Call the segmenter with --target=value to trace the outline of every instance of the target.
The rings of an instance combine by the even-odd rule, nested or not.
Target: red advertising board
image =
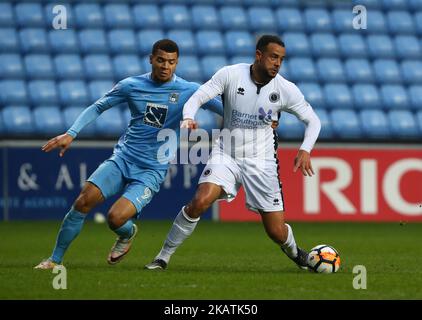
[[[299,172],[293,173],[293,161],[298,149],[278,149],[278,155],[280,166],[280,178],[283,186],[286,220],[293,221],[422,221],[422,149],[363,149],[327,148],[315,149],[312,153],[312,163],[315,173],[314,177],[305,177]],[[231,203],[223,201],[219,202],[220,221],[251,221],[260,220],[259,215],[246,209],[243,188]]]

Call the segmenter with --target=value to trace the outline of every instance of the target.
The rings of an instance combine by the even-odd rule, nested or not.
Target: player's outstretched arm
[[[49,152],[54,149],[59,148],[61,149],[59,155],[61,157],[62,157],[71,144],[74,139],[72,136],[67,133],[65,133],[51,139],[45,144],[41,147],[44,152]]]
[[[300,169],[303,175],[306,176],[310,176],[310,177],[315,174],[311,164],[310,153],[304,150],[299,150],[298,154],[297,155],[294,160],[294,172],[295,172],[299,169]]]

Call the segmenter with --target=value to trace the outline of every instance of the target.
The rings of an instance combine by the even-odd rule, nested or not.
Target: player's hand
[[[59,155],[61,157],[63,156],[66,151],[70,146],[74,138],[68,134],[66,133],[61,135],[60,135],[53,138],[48,141],[47,143],[42,146],[42,150],[46,152],[49,152],[54,149],[59,148],[61,149]]]
[[[198,126],[197,122],[191,119],[185,119],[181,122],[180,127],[180,128],[185,129],[197,129],[198,127]]]
[[[300,168],[304,176],[310,176],[310,177],[315,174],[312,167],[310,157],[310,153],[304,150],[299,150],[299,151],[294,161],[294,172],[295,172]]]

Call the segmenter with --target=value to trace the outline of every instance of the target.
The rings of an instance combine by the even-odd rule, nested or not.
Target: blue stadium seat
[[[277,26],[275,18],[273,13],[271,9],[267,7],[250,7],[247,12],[248,12],[248,20],[249,20],[248,24],[251,31],[260,33],[264,32],[268,32],[272,33],[277,31]]]
[[[225,53],[224,49],[224,41],[222,36],[219,31],[200,31],[196,33],[196,39],[197,49],[200,55],[216,55]]]
[[[78,28],[102,28],[104,25],[104,20],[102,8],[99,4],[91,3],[85,4],[81,3],[74,6],[75,23]]]
[[[220,29],[220,23],[218,14],[214,6],[210,5],[194,5],[191,9],[193,27],[196,29]]]
[[[321,130],[319,134],[319,139],[329,139],[333,138],[333,130],[331,122],[331,120],[327,111],[323,109],[314,109],[314,110],[319,118],[321,123]]]
[[[11,3],[0,3],[0,27],[10,27],[14,25],[14,16],[13,9]]]
[[[176,73],[179,76],[189,81],[200,82],[202,81],[202,73],[199,61],[196,55],[183,55],[179,57],[179,61],[177,66]]]
[[[382,9],[382,0],[352,0],[352,2],[353,6],[358,5],[362,5],[366,7],[368,9]]]
[[[216,55],[218,56],[204,56],[200,61],[202,72],[202,78],[203,82],[208,81],[218,70],[227,65],[227,61],[225,56],[221,55]]]
[[[384,112],[380,110],[362,110],[359,115],[362,130],[365,137],[373,139],[386,139],[390,137],[390,131],[388,118]]]
[[[403,86],[399,85],[384,85],[380,87],[380,92],[383,105],[384,108],[391,110],[405,109],[409,108],[409,100],[406,91]]]
[[[54,59],[54,64],[57,78],[66,80],[73,79],[84,79],[84,69],[82,65],[82,62],[79,55],[73,54],[64,54],[62,55],[57,55]]]
[[[0,31],[0,52],[9,53],[19,52],[20,47],[18,37],[16,32],[15,29],[11,28],[1,28]]]
[[[289,61],[289,72],[290,80],[295,82],[306,81],[317,81],[317,75],[315,67],[312,60],[308,58],[291,58]]]
[[[348,81],[354,83],[372,83],[374,80],[373,72],[371,64],[365,59],[348,59],[345,63],[345,69]]]
[[[422,63],[421,61],[411,60],[403,60],[400,67],[401,69],[401,73],[403,81],[407,84],[417,84],[417,83],[421,84],[422,82]]]
[[[304,134],[305,126],[296,116],[287,112],[282,112],[280,117],[279,124],[276,130],[280,138],[287,139],[302,139]]]
[[[406,11],[390,11],[387,13],[388,29],[391,34],[411,34],[415,32],[415,31],[412,14],[411,16],[410,13]]]
[[[92,55],[87,55],[83,60],[85,73],[87,78],[91,80],[96,79],[113,79],[113,71],[110,59],[108,55],[96,54]]]
[[[33,117],[35,133],[41,136],[52,136],[60,134],[68,130],[65,128],[62,113],[59,107],[55,106],[41,106],[33,109]]]
[[[58,102],[58,96],[56,86],[54,81],[50,80],[36,80],[28,82],[28,89],[31,105],[56,105]]]
[[[32,134],[34,130],[33,125],[33,120],[31,111],[28,106],[12,105],[3,108],[2,113],[5,129],[6,134],[10,136],[26,136]]]
[[[354,102],[354,106],[359,109],[380,109],[382,108],[380,95],[376,86],[372,84],[364,84],[358,83],[360,84],[356,84],[352,87],[352,91]]]
[[[328,12],[325,8],[308,8],[304,10],[304,17],[306,29],[309,32],[330,32],[332,25],[331,18]]]
[[[220,8],[220,21],[223,29],[228,30],[248,30],[248,20],[245,12],[242,7],[230,6],[224,6]]]
[[[339,59],[331,58],[322,58],[317,61],[316,66],[319,77],[319,79],[325,82],[343,82],[346,80],[344,71],[342,63]]]
[[[347,85],[343,84],[331,83],[325,85],[323,89],[324,94],[326,103],[328,108],[335,109],[352,109],[354,106],[352,95]]]
[[[354,110],[340,109],[342,110],[333,110],[330,115],[334,133],[337,137],[345,139],[357,139],[362,137],[362,134],[359,119],[357,115]]]
[[[338,39],[340,51],[343,57],[350,58],[355,58],[366,57],[367,51],[366,45],[363,38],[360,34],[341,34]]]
[[[310,38],[310,42],[312,50],[313,55],[316,57],[337,57],[339,54],[339,50],[337,41],[336,37],[332,34],[328,33],[313,33]]]
[[[275,13],[276,20],[277,26],[280,32],[291,31],[304,31],[304,23],[301,11],[296,8],[279,8]]]
[[[167,38],[171,39],[177,43],[179,48],[180,54],[181,56],[185,54],[195,54],[196,52],[196,44],[194,36],[191,30],[170,30],[167,34]]]
[[[61,104],[68,106],[77,105],[84,106],[89,102],[89,98],[85,82],[76,80],[66,80],[59,83],[58,87],[59,91]]]
[[[159,40],[164,38],[164,34],[162,30],[158,29],[154,30],[143,30],[138,33],[138,40],[139,48],[138,52],[143,55],[150,54],[151,54],[151,50],[154,43]]]
[[[310,104],[313,108],[316,108],[321,109],[326,108],[326,105],[323,93],[321,88],[319,84],[318,83],[308,82],[302,82],[297,84],[298,86],[305,98]]]
[[[43,11],[41,4],[37,3],[19,3],[15,5],[15,19],[17,26],[25,28],[31,28],[44,27],[45,23]]]
[[[382,3],[384,10],[407,10],[408,8],[407,0],[383,0],[383,3]]]
[[[250,56],[232,56],[234,57],[230,58],[229,62],[231,65],[236,64],[243,63],[252,64],[254,61],[254,57]],[[285,68],[285,62],[283,62],[281,70],[283,71]]]
[[[249,55],[254,56],[255,50],[255,45],[254,41],[252,37],[248,32],[244,31],[228,31],[225,35],[225,45],[228,56],[241,55],[245,56]]]
[[[21,58],[19,54],[0,54],[0,79],[18,79],[23,78],[25,74]]]
[[[408,88],[408,94],[410,103],[409,107],[416,110],[422,110],[422,85],[413,85]]]
[[[420,45],[417,37],[412,35],[400,35],[395,37],[394,42],[394,46],[396,50],[397,57],[400,59],[420,59],[422,54],[421,45]]]
[[[52,52],[57,54],[62,53],[79,53],[79,46],[77,37],[75,31],[71,29],[65,30],[53,30],[49,31],[49,41],[50,47]]]
[[[95,122],[96,130],[97,134],[104,137],[116,137],[120,136],[123,132],[126,125],[123,121],[122,115],[121,114],[121,110],[118,108],[111,108],[102,113]]]
[[[179,5],[167,4],[162,7],[162,21],[164,28],[169,29],[187,29],[191,27],[191,18],[190,13],[185,5]]]
[[[75,27],[74,16],[71,4],[62,2],[56,3],[52,2],[45,5],[44,10],[45,19],[47,27],[53,26],[54,27],[53,23],[58,24],[57,27],[61,27],[58,29],[60,31],[71,30]]]
[[[160,28],[162,20],[160,11],[158,6],[154,4],[138,4],[133,7],[134,23],[136,28],[153,29]]]
[[[289,70],[289,65],[288,61],[283,61],[279,71],[279,74],[286,79],[290,79]],[[248,62],[245,62],[251,64],[254,62],[254,57],[250,56],[248,60],[243,59]]]
[[[245,7],[258,6],[267,7],[271,7],[273,1],[275,0],[243,0],[242,2]]]
[[[114,75],[115,81],[119,81],[127,77],[132,76],[143,74],[144,72],[143,68],[137,55],[118,55],[113,58]]]
[[[207,131],[210,137],[211,137],[212,133],[212,129],[218,129],[218,126],[216,117],[215,113],[211,112],[211,111],[200,108],[196,114],[195,116],[195,120],[197,121],[199,128],[200,128]]]
[[[388,117],[391,130],[392,134],[395,138],[404,139],[411,139],[419,137],[419,129],[414,116],[410,111],[406,110],[393,110],[388,113]]]
[[[401,81],[401,78],[399,69],[398,65],[395,60],[380,59],[373,61],[373,67],[375,78],[376,79],[378,83],[397,83]]]
[[[108,41],[111,54],[125,54],[136,53],[138,49],[138,45],[136,39],[134,31],[131,29],[113,29],[108,34]]]
[[[416,32],[420,37],[422,34],[422,7],[420,11],[414,14],[415,26]]]
[[[307,37],[305,33],[297,32],[286,32],[283,36],[283,40],[285,44],[286,48],[286,55],[293,57],[302,56],[309,56],[311,51],[310,49],[310,45]]]
[[[24,59],[25,64],[26,74],[29,79],[54,79],[55,75],[55,70],[54,70],[52,61],[49,55],[41,54],[27,54]]]
[[[114,3],[112,4],[106,4],[104,7],[104,17],[105,25],[109,28],[129,28],[133,26],[132,16],[127,4],[119,3]]]
[[[106,37],[104,30],[100,29],[87,29],[80,31],[78,35],[79,37],[80,49],[83,54],[104,53],[108,52],[108,49]]]
[[[0,83],[0,105],[20,105],[20,104],[24,105],[28,103],[27,88],[25,82],[21,80],[2,80]]]
[[[422,10],[422,2],[419,0],[408,0],[408,5],[411,10]]]
[[[351,14],[351,10],[345,9],[336,9],[332,11],[332,16],[333,28],[335,32],[340,33],[354,32],[353,23],[353,18],[356,16],[353,14]]]
[[[377,10],[368,10],[367,13],[367,29],[365,29],[366,33],[370,34],[374,34],[387,33],[387,23],[384,15],[381,11]]]
[[[395,53],[392,40],[389,36],[385,35],[381,35],[375,34],[377,35],[368,35],[367,40],[367,44],[369,56],[374,59],[391,58],[395,58]]]
[[[91,81],[88,86],[90,101],[92,103],[102,97],[113,88],[113,81],[107,80],[100,80],[98,81]]]
[[[20,34],[19,32],[20,38],[20,46],[23,53],[46,53],[49,51],[49,47],[46,33],[45,33],[44,29],[39,28],[39,29],[36,28],[32,29],[21,29]]]
[[[65,124],[65,128],[70,128],[79,115],[84,111],[85,107],[77,106],[70,106],[63,109],[63,117]],[[89,124],[80,131],[78,135],[80,137],[94,137],[95,133],[95,121]]]

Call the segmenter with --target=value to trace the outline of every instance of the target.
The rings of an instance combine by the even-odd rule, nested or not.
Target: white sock
[[[284,224],[287,226],[288,230],[288,236],[286,241],[281,247],[288,256],[292,258],[296,258],[298,254],[297,247],[294,237],[292,229],[289,224]]]
[[[187,238],[191,235],[200,219],[199,217],[195,219],[189,217],[184,211],[184,206],[176,217],[172,226],[168,234],[163,246],[161,250],[155,259],[159,259],[163,260],[168,263],[171,256],[176,250],[183,242]]]

